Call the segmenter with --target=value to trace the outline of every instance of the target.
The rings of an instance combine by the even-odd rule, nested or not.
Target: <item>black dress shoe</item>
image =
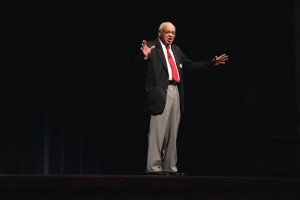
[[[155,172],[147,172],[146,175],[169,175],[169,172],[157,171]]]
[[[169,175],[181,176],[185,176],[185,173],[176,171],[177,172],[169,172],[168,171]]]

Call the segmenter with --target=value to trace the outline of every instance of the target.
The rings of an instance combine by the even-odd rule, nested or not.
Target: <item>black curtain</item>
[[[147,125],[143,109],[143,70],[133,63],[143,39],[150,40],[157,37],[157,28],[162,21],[172,21],[177,28],[177,37],[175,41],[190,58],[196,60],[207,60],[223,53],[229,54],[230,61],[213,74],[185,73],[186,103],[186,111],[183,115],[179,136],[179,166],[190,174],[201,175],[245,175],[261,165],[260,139],[262,135],[296,135],[295,114],[296,108],[294,65],[293,5],[292,1],[261,1],[241,2],[214,0],[205,2],[191,3],[184,2],[165,5],[157,2],[140,3],[122,2],[91,3],[55,1],[38,2],[30,1],[18,1],[2,2],[3,19],[1,35],[1,50],[0,132],[1,136],[0,155],[0,173],[10,173],[109,174],[137,174],[144,173],[147,146]]]

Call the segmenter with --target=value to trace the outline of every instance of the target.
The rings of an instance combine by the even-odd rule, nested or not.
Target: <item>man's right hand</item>
[[[153,48],[154,50],[155,46],[153,46],[149,48],[147,45],[147,44],[146,40],[143,40],[141,44],[141,48],[140,48],[142,52],[144,55],[144,59],[147,59],[149,55],[150,54],[151,54]]]

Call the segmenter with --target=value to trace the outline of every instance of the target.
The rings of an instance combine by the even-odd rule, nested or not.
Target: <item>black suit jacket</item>
[[[155,46],[151,53],[145,61],[144,56],[141,52],[137,57],[135,61],[144,64],[145,70],[145,103],[146,109],[150,114],[155,115],[162,114],[166,103],[166,99],[168,84],[168,76],[167,61],[164,55],[162,47],[160,42],[158,38],[155,40],[146,42],[148,47]],[[214,70],[212,61],[193,61],[187,58],[179,47],[173,43],[171,46],[176,62],[180,78],[180,82],[178,86],[180,95],[180,109],[182,113],[184,110],[184,87],[183,70],[187,70],[191,71],[196,70]]]

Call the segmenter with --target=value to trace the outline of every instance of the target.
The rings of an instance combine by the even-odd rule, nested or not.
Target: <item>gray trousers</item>
[[[148,144],[147,167],[146,172],[154,172],[159,171],[174,172],[178,171],[176,166],[177,162],[177,137],[180,120],[181,115],[180,110],[180,101],[179,96],[178,87],[173,85],[168,85],[166,105],[164,111],[161,115],[151,116],[148,137]]]

